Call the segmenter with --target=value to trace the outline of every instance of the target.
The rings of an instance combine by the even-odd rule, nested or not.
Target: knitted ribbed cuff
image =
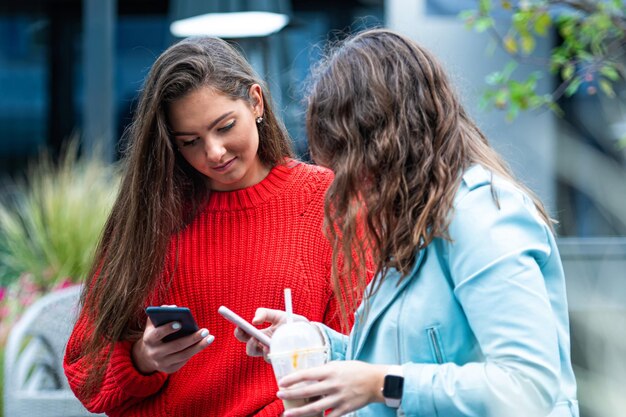
[[[282,415],[284,411],[284,406],[282,400],[277,399],[263,408],[263,409],[256,414],[255,413],[255,417],[273,417]]]
[[[128,341],[124,341],[116,343],[111,359],[110,365],[112,374],[121,389],[126,393],[135,397],[147,397],[159,391],[167,379],[168,374],[161,372],[155,372],[149,375],[144,375],[137,370],[132,362],[131,356],[132,342]]]

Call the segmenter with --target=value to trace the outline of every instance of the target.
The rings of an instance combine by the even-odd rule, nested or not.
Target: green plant
[[[477,9],[464,11],[460,16],[468,27],[480,32],[489,32],[498,43],[512,58],[503,70],[494,73],[487,77],[488,89],[484,96],[483,106],[506,110],[507,119],[514,119],[520,111],[546,106],[557,112],[561,112],[555,101],[563,96],[570,97],[584,85],[588,94],[596,94],[598,90],[611,98],[615,97],[614,85],[625,78],[626,72],[621,61],[624,51],[623,47],[626,40],[626,5],[620,0],[502,0],[495,2],[488,0],[479,0]],[[544,59],[531,55],[540,39],[545,38],[556,29],[562,41],[550,51],[550,56]],[[536,82],[546,71],[561,78],[561,83],[550,94],[538,94]],[[522,80],[516,79],[514,72],[518,62],[534,64],[541,68]],[[498,23],[502,21],[507,23],[504,31]],[[502,17],[496,20],[495,15]]]
[[[79,156],[77,142],[71,141],[56,163],[47,153],[42,156],[29,168],[25,177],[8,187],[11,191],[0,203],[0,263],[3,267],[0,285],[0,343],[2,334],[19,316],[23,310],[41,295],[53,289],[82,281],[89,270],[91,259],[117,191],[118,175],[114,166],[106,164],[96,157]]]

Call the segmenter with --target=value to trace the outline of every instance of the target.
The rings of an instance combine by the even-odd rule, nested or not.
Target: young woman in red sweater
[[[324,193],[332,181],[331,171],[293,160],[289,136],[270,106],[269,92],[240,53],[222,40],[211,38],[186,39],[169,48],[156,61],[147,78],[128,137],[129,142],[121,188],[105,229],[82,295],[82,309],[67,347],[63,366],[72,389],[88,410],[115,416],[185,417],[204,416],[279,416],[283,410],[272,371],[264,361],[247,357],[244,347],[233,337],[233,326],[218,315],[217,309],[222,304],[250,319],[258,306],[281,308],[284,287],[292,288],[295,312],[338,328],[339,316],[329,279],[332,249],[323,234]],[[170,343],[161,339],[176,330],[170,325],[155,327],[143,312],[146,306],[163,304],[189,307],[201,330]]]

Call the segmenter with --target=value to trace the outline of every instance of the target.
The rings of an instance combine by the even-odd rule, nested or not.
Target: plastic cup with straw
[[[285,310],[287,317],[287,322],[278,328],[274,333],[271,340],[269,358],[271,362],[277,381],[289,374],[296,371],[321,366],[326,362],[327,356],[324,342],[317,329],[310,323],[306,321],[294,321],[291,289],[287,288],[284,290]],[[308,403],[311,399],[301,400],[282,400],[286,409],[300,407]]]

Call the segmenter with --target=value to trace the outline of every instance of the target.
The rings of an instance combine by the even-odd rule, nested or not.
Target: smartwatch
[[[385,376],[382,391],[386,406],[393,408],[398,408],[400,407],[403,391],[404,380],[402,367],[398,365],[394,365],[389,368]]]

